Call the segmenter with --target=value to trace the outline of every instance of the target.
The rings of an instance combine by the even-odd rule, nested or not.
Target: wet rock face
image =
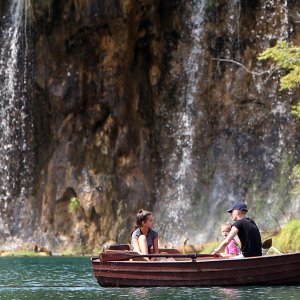
[[[270,68],[270,64],[258,62],[257,57],[265,48],[275,45],[277,39],[298,39],[299,25],[295,23],[294,10],[299,11],[299,4],[285,8],[283,1],[276,1],[276,9],[269,2],[251,1],[206,1],[204,9],[199,1],[190,5],[186,4],[173,19],[172,28],[169,32],[176,32],[179,37],[164,62],[168,62],[168,68],[161,79],[164,89],[160,95],[156,112],[158,117],[155,124],[160,131],[157,135],[158,140],[165,143],[158,143],[160,164],[157,180],[157,201],[154,209],[159,220],[159,229],[164,239],[179,243],[187,237],[199,242],[218,234],[219,228],[217,224],[229,218],[225,212],[232,202],[239,200],[246,200],[250,209],[250,213],[258,222],[262,230],[277,227],[279,223],[291,217],[299,217],[299,198],[289,195],[291,168],[299,158],[299,124],[290,114],[291,105],[297,101],[299,91],[288,92],[279,92],[278,85],[279,74],[254,75]],[[283,218],[282,212],[287,210],[291,211]],[[166,40],[172,45],[171,34]]]
[[[36,84],[35,91],[37,136],[39,164],[43,175],[38,187],[41,203],[41,225],[45,233],[50,234],[68,236],[71,241],[77,242],[76,229],[92,248],[110,239],[129,240],[128,230],[133,224],[134,213],[142,206],[152,206],[153,200],[155,161],[155,149],[152,138],[154,108],[153,91],[158,84],[162,54],[160,50],[162,41],[159,28],[158,1],[141,1],[137,4],[132,1],[50,1],[37,3],[34,7],[36,26]],[[81,205],[80,211],[73,215],[68,212],[70,197],[67,192],[68,188],[73,190]],[[45,103],[44,107],[38,106],[40,102]]]
[[[35,167],[36,176],[34,198],[35,223],[31,225],[34,232],[39,227],[53,248],[71,243],[92,249],[110,240],[128,242],[130,229],[133,225],[135,212],[140,208],[153,209],[162,239],[180,242],[183,235],[202,242],[218,230],[217,223],[225,218],[223,211],[230,203],[240,198],[247,201],[262,226],[273,227],[275,219],[287,214],[291,202],[290,183],[286,180],[295,161],[299,160],[297,126],[289,113],[290,107],[299,97],[299,93],[278,93],[278,73],[265,82],[266,77],[252,75],[234,61],[241,62],[246,68],[260,72],[268,67],[268,63],[259,63],[256,58],[259,53],[281,37],[299,42],[299,3],[291,0],[287,9],[284,1],[276,0],[271,8],[269,1],[212,1],[100,0],[37,0],[33,2],[35,80],[32,91],[34,123]],[[72,197],[79,199],[80,207],[71,213],[69,205]],[[204,235],[199,235],[199,228],[208,228]]]

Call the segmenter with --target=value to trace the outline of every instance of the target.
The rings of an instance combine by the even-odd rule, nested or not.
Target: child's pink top
[[[227,247],[225,249],[225,253],[228,254],[239,254],[240,251],[237,245],[237,244],[234,239],[232,240],[231,240]]]

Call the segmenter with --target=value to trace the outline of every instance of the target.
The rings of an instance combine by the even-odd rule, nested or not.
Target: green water
[[[215,288],[103,288],[98,285],[93,275],[91,264],[89,258],[49,257],[36,257],[32,258],[0,258],[0,300],[27,299],[33,300],[38,299],[46,300],[53,299],[57,300],[62,299],[186,299],[257,299],[300,299],[300,287],[296,286],[288,287],[284,286],[280,287],[269,287]]]

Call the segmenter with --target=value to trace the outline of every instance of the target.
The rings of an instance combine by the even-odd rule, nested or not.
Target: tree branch
[[[276,70],[277,72],[278,68],[274,67],[266,71],[261,72],[257,72],[249,70],[245,65],[239,62],[229,59],[211,58],[214,60],[222,62],[227,62],[235,64],[243,68],[249,73],[256,76],[261,76],[265,74],[269,74],[267,80]]]

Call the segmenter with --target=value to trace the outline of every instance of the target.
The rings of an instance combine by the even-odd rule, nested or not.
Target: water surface
[[[57,300],[64,299],[186,299],[252,299],[300,299],[300,286],[285,287],[240,287],[222,288],[218,287],[210,288],[103,288],[98,285],[93,275],[90,258],[58,257],[8,258],[0,258],[0,300],[6,300],[25,299],[36,300],[53,299]]]

